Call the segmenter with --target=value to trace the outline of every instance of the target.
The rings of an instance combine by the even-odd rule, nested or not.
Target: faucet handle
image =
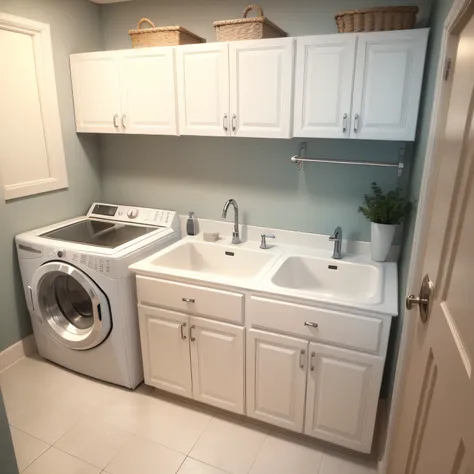
[[[330,241],[338,240],[342,240],[342,229],[339,225],[335,230],[334,232],[329,238]]]
[[[266,238],[270,238],[274,239],[277,237],[273,234],[261,234],[261,240],[260,249],[268,249],[269,247],[266,242]]]

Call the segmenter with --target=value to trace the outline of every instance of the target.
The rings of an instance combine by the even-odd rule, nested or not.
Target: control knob
[[[138,215],[139,211],[137,210],[139,209],[133,208],[127,212],[127,216],[132,219],[135,219]]]
[[[60,258],[61,258],[65,257],[66,252],[63,250],[58,250],[57,253],[57,257]]]

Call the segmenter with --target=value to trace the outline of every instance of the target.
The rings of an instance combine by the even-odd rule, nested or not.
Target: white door
[[[314,343],[309,344],[310,365],[308,380],[306,406],[305,433],[311,436],[359,451],[370,454],[378,403],[379,392],[382,378],[384,362],[383,358],[354,352],[347,350]]]
[[[324,35],[301,37],[296,39],[296,66],[294,112],[294,124],[293,137],[342,138],[348,138],[350,134],[352,92],[357,40],[357,34]]]
[[[253,329],[249,329],[247,333],[247,366],[246,370],[247,378],[247,415],[260,420],[288,429],[299,432],[303,431],[308,342],[304,340]]]
[[[354,83],[352,117],[351,138],[368,139],[413,141],[415,136],[428,35],[428,29],[409,30],[375,33],[358,34],[357,56]]]
[[[291,138],[294,43],[294,38],[279,38],[275,39],[240,41],[229,42],[231,115],[230,119],[232,135],[242,137],[279,138]]]
[[[471,474],[474,470],[474,323],[472,302],[474,274],[474,122],[472,112],[474,97],[474,17],[471,9],[461,10],[462,19],[456,18],[456,28],[449,36],[448,51],[453,51],[453,79],[443,83],[441,91],[440,119],[435,147],[437,170],[431,182],[427,208],[420,210],[418,217],[427,223],[419,245],[424,250],[423,263],[414,271],[421,276],[412,291],[418,293],[422,275],[428,275],[434,285],[430,300],[431,310],[425,323],[419,307],[414,306],[410,314],[405,316],[404,325],[413,321],[413,335],[410,339],[411,347],[407,347],[408,368],[400,383],[404,390],[402,400],[392,419],[397,429],[389,460],[389,474]],[[421,304],[423,311],[429,305]],[[460,38],[456,53],[458,34]]]
[[[139,312],[140,334],[145,377],[145,381],[148,385],[184,396],[192,398],[191,368],[189,346],[189,316],[182,313],[139,305]]]
[[[206,320],[191,316],[190,321],[191,351],[194,399],[209,404],[231,411],[244,414],[244,334],[245,328],[223,323]]]
[[[118,52],[106,52],[78,54],[71,55],[70,60],[76,124],[76,132],[109,133],[121,133],[120,117],[122,112],[121,106],[120,71]]]
[[[156,134],[177,135],[177,103],[175,83],[174,48],[170,47],[158,47],[138,49],[123,52],[121,56],[122,86],[122,109],[121,124],[125,133],[144,134]]]
[[[179,134],[184,135],[225,136],[230,134],[229,105],[229,68],[228,47],[227,43],[209,43],[198,45],[180,46],[176,51],[177,81],[179,113]]]

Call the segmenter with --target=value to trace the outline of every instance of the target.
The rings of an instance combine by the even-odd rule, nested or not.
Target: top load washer
[[[30,313],[35,337],[40,355],[69,369],[106,381],[133,388],[143,380],[143,373],[139,339],[134,277],[128,269],[129,265],[154,253],[177,241],[180,237],[179,215],[172,211],[94,203],[87,215],[21,234],[15,238],[27,305]]]

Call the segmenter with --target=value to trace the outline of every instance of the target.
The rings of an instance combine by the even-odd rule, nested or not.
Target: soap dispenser
[[[197,234],[197,223],[196,218],[193,211],[190,211],[189,214],[187,221],[186,227],[187,235],[189,236],[193,236]]]

